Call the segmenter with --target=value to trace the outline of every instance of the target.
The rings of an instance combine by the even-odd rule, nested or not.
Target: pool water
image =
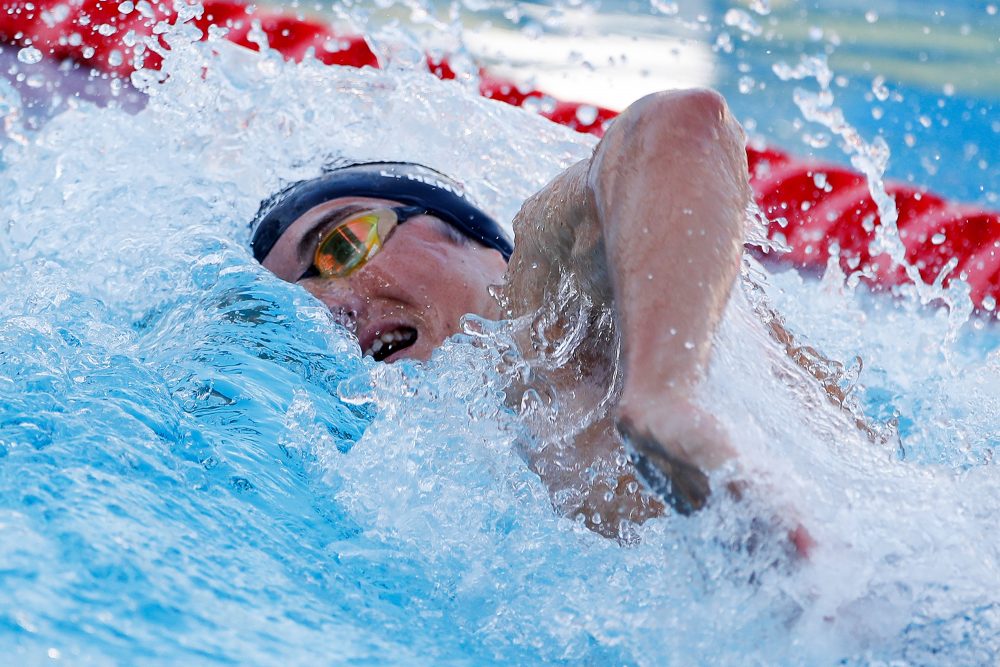
[[[911,293],[868,295],[831,271],[819,280],[750,260],[718,336],[712,371],[699,396],[741,440],[746,468],[759,482],[743,504],[720,499],[695,517],[666,516],[635,528],[636,544],[622,547],[553,512],[548,493],[519,454],[531,439],[519,416],[504,406],[507,326],[474,322],[426,363],[374,364],[308,293],[270,277],[247,253],[248,222],[265,196],[338,157],[416,159],[460,177],[486,207],[503,220],[560,169],[587,155],[595,142],[525,112],[477,98],[467,87],[391,66],[380,72],[285,64],[275,53],[252,57],[217,43],[195,44],[179,29],[165,67],[170,74],[142,111],[77,103],[45,122],[25,122],[23,102],[9,89],[0,178],[5,224],[0,231],[0,643],[14,664],[485,664],[990,664],[1000,650],[1000,478],[993,457],[1000,431],[1000,348],[993,323],[962,323]],[[994,98],[988,86],[945,94],[900,81],[888,83],[904,100],[866,100],[872,81],[854,72],[834,96],[868,141],[874,141],[872,108],[884,105],[884,135],[894,154],[889,175],[926,181],[948,194],[990,204],[997,180]],[[805,153],[804,133],[824,156],[835,156],[791,102],[791,87],[818,88],[814,81],[783,81],[771,67],[799,61],[793,41],[774,38],[784,54],[711,50],[721,30],[742,41],[720,7],[708,4],[705,18],[656,15],[676,32],[706,29],[715,80],[757,132]],[[872,443],[764,335],[757,310],[778,309],[798,336],[844,364],[855,402],[883,435]],[[808,563],[790,563],[778,545],[745,548],[759,518],[794,512],[820,544]],[[721,72],[731,60],[756,82],[746,94]],[[775,2],[768,15],[742,8],[761,25],[796,12]],[[945,137],[966,122],[976,154]],[[994,24],[985,9],[966,20],[979,32]],[[898,132],[915,134],[914,156],[898,145]],[[927,154],[940,154],[937,171],[922,167]]]

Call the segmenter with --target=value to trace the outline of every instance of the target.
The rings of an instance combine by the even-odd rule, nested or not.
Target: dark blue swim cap
[[[486,247],[498,250],[508,261],[514,248],[498,223],[470,200],[459,183],[435,170],[418,164],[398,162],[373,162],[338,167],[317,178],[292,184],[263,203],[252,224],[253,234],[251,245],[255,259],[262,262],[285,231],[307,211],[322,203],[341,197],[355,196],[394,200],[406,205],[422,207],[467,237]]]

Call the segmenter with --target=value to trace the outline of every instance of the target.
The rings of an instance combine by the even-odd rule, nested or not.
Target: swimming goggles
[[[419,206],[399,206],[390,208],[381,208],[353,213],[322,234],[314,252],[312,264],[298,280],[314,277],[335,278],[345,278],[360,269],[377,254],[397,226],[416,216],[427,213],[427,209]]]
[[[461,184],[440,172],[418,164],[397,162],[373,162],[351,164],[335,168],[318,177],[289,185],[263,202],[251,224],[252,236],[251,247],[256,261],[263,262],[280,237],[311,208],[340,197],[368,197],[396,202],[400,205],[420,207],[463,235],[485,247],[498,250],[507,261],[514,250],[502,227],[467,196]]]

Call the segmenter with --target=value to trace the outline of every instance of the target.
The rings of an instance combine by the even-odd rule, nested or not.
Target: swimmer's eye
[[[329,230],[322,236],[315,250],[312,265],[300,279],[317,276],[328,278],[344,278],[363,267],[368,261],[376,255],[396,226],[415,216],[427,212],[421,207],[396,207],[360,212],[352,215]]]
[[[377,252],[381,245],[381,239],[378,232],[379,217],[376,211],[359,215],[345,221],[328,231],[317,246],[313,263],[319,274],[325,277],[346,277],[362,266]],[[391,226],[395,226],[394,219]]]

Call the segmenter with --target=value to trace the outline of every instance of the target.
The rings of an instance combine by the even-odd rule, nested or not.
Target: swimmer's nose
[[[352,331],[356,329],[357,322],[366,316],[367,305],[365,297],[352,290],[349,286],[338,281],[318,279],[307,279],[299,283],[314,296],[324,303],[333,315],[336,321]]]

